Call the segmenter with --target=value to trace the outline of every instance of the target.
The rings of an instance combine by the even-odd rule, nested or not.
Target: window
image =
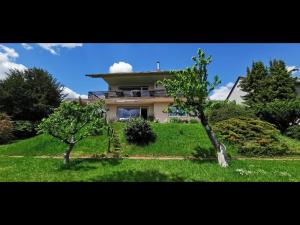
[[[119,107],[117,110],[117,116],[119,120],[126,120],[135,117],[140,117],[140,116],[144,118],[145,119],[147,119],[147,111],[148,111],[146,107]]]
[[[188,116],[187,113],[182,110],[180,110],[173,106],[170,106],[169,109],[169,117],[175,117]]]

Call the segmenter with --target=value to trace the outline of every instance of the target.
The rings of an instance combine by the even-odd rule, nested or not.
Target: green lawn
[[[230,182],[240,181],[300,181],[300,165],[299,161],[269,160],[235,160],[230,163],[230,167],[226,168],[222,168],[214,161],[200,161],[178,160],[167,161],[151,160],[134,160],[128,159],[96,160],[98,159],[73,160],[70,168],[63,168],[61,159],[39,159],[30,157],[18,158],[11,158],[3,156],[0,159],[0,181],[25,181],[23,182],[32,181],[66,181],[64,182],[73,181],[232,181]]]
[[[211,145],[203,127],[198,124],[180,124],[172,123],[164,124],[152,123],[153,130],[157,136],[155,143],[150,143],[149,145],[141,147],[142,146],[131,145],[127,144],[123,130],[125,123],[115,123],[114,127],[118,133],[121,142],[123,154],[134,155],[145,155],[162,156],[166,155],[171,156],[190,156],[199,147],[206,149],[212,146]],[[0,145],[0,155],[24,155],[28,156],[45,155],[55,155],[63,153],[66,145],[56,139],[46,135],[40,135],[29,139],[20,140],[8,145]],[[102,154],[107,148],[107,138],[105,133],[101,136],[89,137],[76,145],[73,151],[72,155],[75,156],[87,154]]]
[[[155,143],[150,143],[149,145],[141,147],[142,146],[131,145],[126,142],[125,136],[123,130],[125,123],[119,123],[114,123],[114,127],[117,132],[121,142],[122,150],[122,155],[137,155],[160,156],[190,156],[198,150],[207,150],[212,148],[211,144],[203,127],[199,124],[190,124],[168,123],[164,124],[154,123],[151,124],[154,132],[157,136]],[[40,135],[35,137],[23,140],[19,140],[14,143],[6,145],[0,145],[0,155],[22,155],[27,156],[50,155],[62,155],[66,147],[66,145],[54,138],[47,135]],[[103,153],[107,148],[107,137],[105,132],[103,135],[90,137],[78,143],[75,147],[72,153],[72,156],[78,156]],[[280,139],[288,145],[290,150],[290,156],[300,156],[300,142],[281,135]],[[231,145],[227,144],[228,153],[232,156],[240,156],[237,152],[237,148]]]

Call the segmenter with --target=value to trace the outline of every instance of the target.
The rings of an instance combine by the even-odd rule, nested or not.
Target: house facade
[[[98,74],[93,74],[85,75],[91,78],[103,79],[108,84],[108,91],[92,91],[88,93],[89,100],[94,100],[100,98],[104,99],[108,109],[107,116],[107,120],[125,120],[134,117],[141,117],[145,119],[155,119],[162,123],[167,122],[173,117],[178,117],[182,119],[189,119],[188,115],[181,114],[174,109],[173,113],[165,112],[169,105],[173,103],[173,98],[167,97],[165,88],[161,85],[157,84],[157,81],[166,78],[171,78],[172,75],[170,71],[155,71],[153,72],[140,72],[120,73]]]
[[[240,86],[240,82],[246,77],[239,76],[231,90],[228,95],[226,99],[230,101],[234,101],[238,104],[243,104],[244,100],[242,97],[246,95],[246,92],[242,91],[241,87]],[[297,81],[296,91],[297,91],[299,97],[300,95],[300,78],[298,78]]]

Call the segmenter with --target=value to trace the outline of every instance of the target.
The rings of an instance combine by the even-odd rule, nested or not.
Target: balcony
[[[126,90],[108,91],[100,91],[88,92],[88,98],[91,99],[103,98],[107,99],[112,98],[122,98],[141,97],[167,97],[166,92],[164,89],[157,89],[155,90],[132,90],[124,91]]]

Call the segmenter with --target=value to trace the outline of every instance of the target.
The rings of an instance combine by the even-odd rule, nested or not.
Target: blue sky
[[[68,43],[36,44],[30,43],[24,44],[16,43],[12,44],[3,42],[0,46],[0,78],[4,78],[4,72],[9,68],[21,68],[39,67],[47,70],[61,83],[70,89],[69,92],[87,95],[87,91],[106,90],[107,88],[105,82],[100,79],[94,79],[83,76],[86,74],[93,73],[109,73],[109,68],[115,63],[124,62],[131,65],[123,67],[122,64],[116,65],[118,69],[131,69],[135,72],[140,71],[151,71],[156,69],[156,60],[160,61],[161,70],[180,69],[192,65],[191,57],[195,55],[198,48],[203,49],[207,55],[212,55],[213,61],[209,67],[209,73],[211,78],[215,75],[219,76],[222,82],[215,93],[215,96],[221,96],[226,94],[239,75],[244,75],[247,67],[251,65],[253,61],[260,60],[267,64],[272,59],[281,59],[285,61],[288,66],[300,67],[300,44],[191,44],[112,44]]]

